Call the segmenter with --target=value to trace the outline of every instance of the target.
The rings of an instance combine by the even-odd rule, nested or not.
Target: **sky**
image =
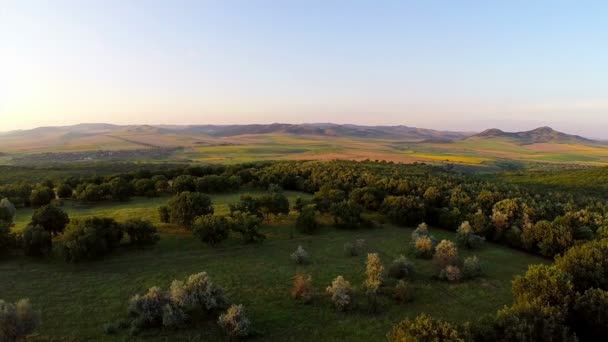
[[[448,130],[475,131],[493,127],[514,131],[546,126],[591,137],[608,138],[608,1],[518,1],[441,1],[273,0],[163,1],[145,0],[64,1],[0,0],[0,131],[87,122],[103,122],[121,124],[221,124],[330,122],[375,125],[404,125]]]

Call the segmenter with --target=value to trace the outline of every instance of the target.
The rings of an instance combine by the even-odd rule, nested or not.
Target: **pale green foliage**
[[[309,255],[307,251],[300,245],[291,255],[291,259],[297,264],[305,264],[309,263]]]
[[[32,309],[29,299],[22,299],[14,304],[0,300],[0,341],[5,342],[12,342],[20,340],[33,332],[40,324],[40,314]]]
[[[224,307],[227,303],[224,293],[222,288],[213,284],[206,272],[202,272],[196,274],[190,275],[185,282],[176,280],[173,281],[170,287],[169,296],[172,302],[180,306],[189,310],[199,309],[198,308],[208,311]]]
[[[227,334],[232,337],[245,337],[250,334],[251,324],[250,320],[246,316],[245,310],[243,305],[233,305],[228,308],[228,310],[219,317],[218,323]]]
[[[468,257],[464,259],[462,273],[463,278],[468,279],[473,279],[479,277],[482,273],[481,265],[477,256],[471,256],[473,257]]]
[[[423,222],[424,223],[420,223],[417,228],[413,231],[411,237],[412,237],[412,241],[416,241],[417,239],[421,237],[425,237],[429,236],[428,226],[427,224]]]
[[[349,256],[358,256],[365,252],[366,248],[366,241],[363,239],[358,239],[353,243],[348,242],[344,244],[344,250],[346,255]]]
[[[343,276],[338,276],[333,280],[331,285],[326,288],[326,292],[330,295],[336,309],[340,311],[345,311],[351,306],[352,302],[352,287],[350,283],[343,278]]]

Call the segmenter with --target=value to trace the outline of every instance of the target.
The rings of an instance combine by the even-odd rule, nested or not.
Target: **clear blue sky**
[[[0,130],[89,122],[169,124],[212,123],[325,122],[372,124],[400,124],[441,129],[478,130],[496,126],[510,131],[544,125],[593,137],[608,137],[608,36],[608,2],[604,1],[345,1],[219,1],[50,1],[6,0],[0,9]]]

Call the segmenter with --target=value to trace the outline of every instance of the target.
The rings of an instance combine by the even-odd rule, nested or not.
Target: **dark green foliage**
[[[155,182],[153,180],[149,179],[139,179],[134,182],[134,191],[135,195],[140,196],[152,197],[156,197],[158,194]]]
[[[269,221],[271,215],[287,215],[289,212],[289,202],[286,196],[281,192],[270,192],[272,193],[265,194],[257,198],[256,199],[258,208],[267,221]]]
[[[122,229],[128,236],[129,240],[129,244],[137,246],[141,246],[152,245],[156,244],[160,239],[160,237],[156,228],[151,222],[140,219],[131,219],[121,224]]]
[[[242,194],[238,202],[234,204],[230,204],[230,210],[231,214],[235,212],[249,213],[257,216],[262,217],[261,209],[260,209],[258,200],[249,194]]]
[[[10,250],[16,247],[16,243],[15,236],[11,231],[9,224],[3,221],[0,221],[0,256],[7,253]]]
[[[480,264],[479,260],[476,256],[472,256],[465,259],[463,263],[462,270],[462,275],[464,279],[474,279],[480,276],[481,276],[482,272],[481,264]]]
[[[109,190],[108,186],[104,185],[100,185],[93,183],[83,183],[78,186],[75,191],[75,198],[80,201],[89,202],[95,202],[102,201],[108,198],[109,194]]]
[[[57,207],[49,204],[42,207],[34,211],[30,224],[34,226],[40,226],[52,234],[56,235],[63,232],[66,226],[70,222],[68,215],[64,211]]]
[[[8,208],[4,207],[0,207],[0,222],[5,223],[8,225],[12,224],[14,216],[11,213]]]
[[[159,220],[163,223],[169,223],[170,221],[170,215],[169,208],[165,205],[160,207],[159,208]]]
[[[180,175],[174,179],[172,184],[171,185],[172,192],[178,194],[184,192],[192,192],[196,191],[196,189],[194,181],[195,180],[193,176],[187,175]]]
[[[69,184],[63,183],[56,188],[58,198],[62,199],[71,198],[73,194],[73,190],[71,186]]]
[[[599,341],[608,336],[608,292],[600,289],[588,289],[583,294],[579,294],[576,298],[570,318],[570,324],[576,332],[579,338],[583,341]]]
[[[128,199],[135,194],[135,190],[132,184],[126,180],[122,177],[116,177],[107,184],[110,196],[113,201],[124,201]]]
[[[192,224],[196,218],[196,217],[204,215],[213,214],[214,211],[210,197],[204,194],[195,192],[183,192],[172,197],[168,202],[167,207],[169,214],[169,222],[182,225],[191,229]]]
[[[55,197],[55,193],[51,188],[44,186],[38,186],[30,193],[29,200],[32,206],[37,207],[43,206],[49,204]]]
[[[408,260],[405,256],[401,255],[401,256],[393,261],[388,270],[388,275],[393,278],[398,279],[411,279],[415,274],[415,267],[414,263]]]
[[[385,195],[385,191],[378,187],[371,187],[367,186],[369,187],[357,188],[350,193],[349,198],[352,201],[358,204],[367,210],[371,211],[375,211],[379,210],[383,202]]]
[[[329,212],[333,217],[335,226],[341,228],[354,229],[367,226],[371,223],[365,219],[361,216],[364,209],[359,205],[351,201],[340,201],[342,202],[335,203],[331,205]]]
[[[412,196],[389,196],[384,199],[382,206],[382,209],[392,223],[403,226],[414,226],[424,221],[425,217],[425,210],[424,203],[419,198]]]
[[[231,227],[231,221],[224,216],[210,215],[205,215],[197,218],[193,224],[193,233],[204,243],[214,246],[222,242],[228,238]]]
[[[209,193],[226,192],[233,191],[237,190],[240,186],[240,177],[236,176],[214,175],[207,175],[196,179],[194,183],[196,191],[200,192]]]
[[[62,251],[66,261],[75,262],[98,258],[108,253],[118,246],[123,236],[123,232],[120,225],[112,219],[106,218],[91,217],[82,219],[73,219],[68,226],[64,234]]]
[[[317,209],[321,212],[329,212],[332,205],[336,203],[344,201],[346,198],[346,194],[344,191],[337,189],[333,189],[329,184],[325,184],[320,187],[319,191],[314,194],[313,201],[316,205]]]
[[[316,207],[313,205],[309,205],[302,208],[296,220],[295,226],[297,230],[301,233],[306,234],[311,234],[317,231],[319,225],[316,219]]]
[[[260,228],[261,220],[258,216],[247,213],[235,212],[231,216],[231,221],[230,223],[232,230],[240,234],[246,243],[255,242],[260,242],[265,239],[265,235],[260,232]]]
[[[51,253],[52,249],[52,239],[51,234],[42,227],[38,225],[34,226],[30,225],[23,230],[22,237],[23,243],[24,253],[29,256],[36,256],[38,257],[47,255]]]

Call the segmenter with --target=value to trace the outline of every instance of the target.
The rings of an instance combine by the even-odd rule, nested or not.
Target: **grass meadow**
[[[366,256],[346,257],[342,246],[359,238],[366,239],[369,252],[378,252],[385,266],[401,254],[409,256],[412,229],[396,227],[388,224],[360,230],[339,230],[325,223],[316,235],[302,235],[294,231],[294,213],[288,217],[262,227],[268,238],[263,243],[245,245],[234,235],[221,246],[213,248],[203,244],[182,228],[161,224],[161,239],[158,245],[143,249],[122,249],[100,260],[67,265],[58,254],[46,259],[14,257],[0,261],[0,293],[3,299],[12,301],[28,296],[43,315],[40,334],[56,337],[71,336],[84,341],[144,340],[149,341],[216,341],[225,339],[214,322],[201,323],[189,329],[173,331],[161,330],[146,331],[136,337],[129,336],[125,331],[118,335],[104,335],[103,325],[125,317],[128,298],[153,286],[167,287],[174,278],[182,279],[190,274],[205,271],[226,290],[230,301],[244,304],[257,333],[253,340],[296,341],[383,341],[391,326],[401,320],[424,312],[436,317],[461,323],[494,311],[511,302],[511,281],[514,275],[523,273],[529,264],[544,262],[541,258],[489,243],[476,252],[461,251],[461,256],[478,255],[486,272],[481,279],[454,284],[443,283],[433,278],[437,271],[432,261],[415,259],[417,274],[411,283],[414,288],[414,301],[404,304],[397,304],[387,297],[380,313],[371,315],[366,309],[363,285]],[[64,207],[71,217],[97,215],[115,217],[118,221],[138,216],[158,223],[157,207],[167,201],[165,197],[149,199],[141,198],[119,204],[103,204],[87,207],[66,203]],[[323,290],[337,275],[342,275],[356,287],[355,308],[347,313],[335,312]],[[307,305],[298,304],[290,298],[291,279],[297,271],[312,274],[316,295],[312,303]],[[311,255],[311,264],[297,267],[288,257],[301,244]],[[240,194],[213,195],[217,213],[227,212],[229,203],[236,201]],[[32,211],[20,210],[18,214],[18,229],[26,224]],[[454,233],[431,228],[431,233],[438,238],[455,239]],[[290,200],[307,195],[289,192]]]

